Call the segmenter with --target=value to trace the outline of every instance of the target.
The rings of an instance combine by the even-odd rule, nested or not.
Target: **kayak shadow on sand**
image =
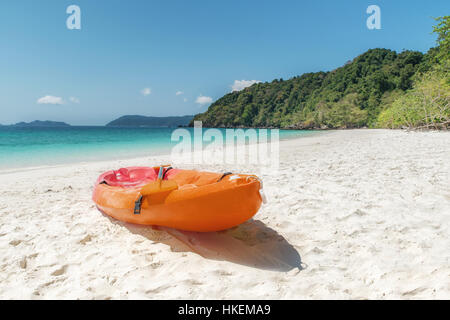
[[[301,257],[295,248],[282,236],[272,229],[268,227],[260,221],[251,219],[237,227],[225,231],[217,232],[207,232],[207,233],[183,231],[165,227],[159,227],[143,226],[127,223],[119,222],[109,217],[113,221],[120,224],[126,228],[132,233],[141,235],[150,240],[156,242],[163,243],[170,246],[173,251],[182,252],[190,251],[198,254],[207,259],[226,261],[260,269],[267,270],[286,272],[296,268],[300,270],[302,269]]]

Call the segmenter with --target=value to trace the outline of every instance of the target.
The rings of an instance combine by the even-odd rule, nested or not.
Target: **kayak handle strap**
[[[166,193],[178,189],[176,182],[171,180],[170,181],[166,180],[164,182],[165,174],[173,167],[168,167],[165,171],[165,166],[161,165],[158,173],[157,180],[152,182],[141,189],[135,202],[133,214],[138,215],[141,213],[143,197],[162,192]]]

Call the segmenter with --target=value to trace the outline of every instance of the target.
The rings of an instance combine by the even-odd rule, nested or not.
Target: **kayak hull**
[[[93,194],[93,199],[99,209],[106,214],[116,219],[126,222],[144,225],[162,226],[189,231],[207,232],[225,230],[236,226],[252,218],[260,208],[262,201],[260,193],[260,181],[256,177],[248,175],[229,175],[220,179],[223,174],[183,170],[179,170],[168,179],[177,181],[179,189],[163,194],[149,195],[143,198],[142,207],[139,214],[134,214],[135,201],[139,198],[141,187],[137,186],[127,187],[113,186],[103,183],[96,183]],[[101,175],[98,181],[103,179]]]

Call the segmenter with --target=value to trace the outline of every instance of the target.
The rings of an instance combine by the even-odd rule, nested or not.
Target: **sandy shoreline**
[[[158,164],[165,161],[160,158],[143,158],[1,172],[0,235],[0,298],[7,299],[138,299],[145,298],[176,299],[186,298],[251,299],[316,299],[413,298],[450,299],[450,160],[450,132],[411,132],[380,130],[347,130],[280,142],[280,169],[278,173],[261,175],[269,201],[252,220],[237,228],[223,233],[197,235],[163,231],[120,223],[100,214],[91,201],[92,185],[99,174],[107,170],[124,166]],[[253,172],[251,166],[206,166],[204,170],[216,171]]]

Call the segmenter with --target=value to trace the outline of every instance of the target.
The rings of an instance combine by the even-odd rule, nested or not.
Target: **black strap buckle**
[[[141,213],[141,209],[143,196],[141,194],[138,199],[135,201],[134,214],[136,215]]]

